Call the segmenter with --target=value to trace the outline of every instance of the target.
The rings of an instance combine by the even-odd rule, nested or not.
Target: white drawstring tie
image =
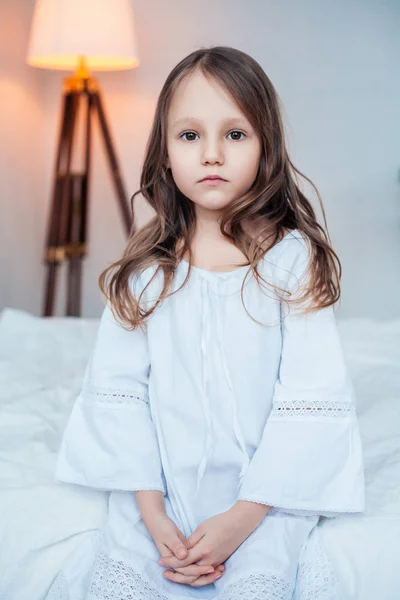
[[[210,286],[216,284],[218,295],[220,282],[218,281],[210,283],[206,278],[203,278],[201,288],[202,306],[201,304],[202,315],[201,350],[202,358],[202,403],[206,424],[206,430],[205,453],[198,467],[197,486],[197,495],[199,492],[200,484],[204,474],[208,460],[212,451],[212,422],[208,389],[208,380],[209,382],[207,363],[207,340],[209,339],[211,312],[210,309],[211,293]],[[218,349],[220,349],[223,371],[229,387],[233,416],[233,428],[236,439],[242,452],[242,466],[239,476],[238,491],[241,485],[243,477],[249,465],[250,460],[247,451],[243,434],[241,430],[237,412],[237,403],[225,349],[225,342],[223,334],[222,322],[220,313],[221,309],[218,302],[216,308]]]

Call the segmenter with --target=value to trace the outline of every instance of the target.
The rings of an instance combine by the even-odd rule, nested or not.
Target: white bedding
[[[83,541],[87,533],[101,527],[107,511],[107,493],[76,486],[53,482],[53,472],[62,432],[81,384],[84,370],[97,330],[99,320],[65,317],[39,318],[20,310],[5,308],[0,316],[0,600],[42,600],[52,581],[68,554]],[[319,525],[321,538],[340,582],[343,600],[400,600],[400,320],[387,322],[364,319],[338,320],[344,349],[358,399],[357,412],[359,416],[365,462],[367,502],[365,514],[322,520]]]

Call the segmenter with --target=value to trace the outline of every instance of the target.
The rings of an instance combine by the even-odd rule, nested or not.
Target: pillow
[[[9,308],[4,308],[0,317],[0,359],[20,365],[24,370],[25,374],[30,373],[41,378],[44,385],[68,385],[81,379],[94,342],[100,318],[64,317],[37,317],[25,311]]]

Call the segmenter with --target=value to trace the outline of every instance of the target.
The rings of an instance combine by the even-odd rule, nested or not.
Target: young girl
[[[230,47],[213,47],[192,52],[173,69],[161,90],[141,176],[140,191],[156,213],[146,225],[132,231],[122,257],[101,274],[99,282],[107,300],[81,390],[64,433],[56,471],[57,480],[110,491],[106,525],[72,555],[46,597],[76,600],[173,600],[181,598],[215,598],[219,600],[290,600],[298,591],[298,562],[319,519],[364,510],[364,479],[362,453],[352,385],[345,364],[333,308],[340,296],[341,265],[312,207],[296,183],[295,168],[288,157],[277,92],[258,63],[247,54]],[[321,588],[317,597],[304,587],[304,598],[327,599]]]

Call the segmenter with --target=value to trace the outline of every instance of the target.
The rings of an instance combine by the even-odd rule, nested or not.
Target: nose
[[[205,140],[202,155],[202,164],[213,164],[217,163],[222,165],[224,161],[222,146],[217,140],[212,140],[210,139],[206,141]]]

